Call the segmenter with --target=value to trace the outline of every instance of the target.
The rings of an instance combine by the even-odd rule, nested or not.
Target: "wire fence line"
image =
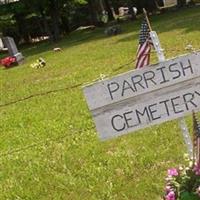
[[[5,107],[21,102],[31,99],[35,97],[41,96],[45,96],[49,94],[54,93],[60,92],[66,90],[77,89],[75,88],[83,87],[85,85],[89,84],[89,82],[80,82],[82,83],[78,83],[74,85],[69,86],[62,88],[51,90],[45,92],[33,94],[26,97],[23,97],[19,99],[8,102],[4,104],[0,104],[0,108]],[[113,73],[118,71],[124,67],[129,65],[133,63],[136,60],[133,60],[129,62],[121,65],[118,67],[112,70],[112,73],[108,74],[107,76],[115,75]],[[102,80],[100,79],[105,77],[103,76],[101,77],[90,82],[90,83],[95,82],[99,80]]]
[[[132,60],[126,63],[121,65],[116,68],[114,68],[110,74],[107,74],[107,76],[103,76],[97,79],[93,80],[89,82],[83,82],[75,84],[76,85],[69,86],[62,88],[52,90],[40,93],[33,94],[29,96],[20,98],[21,99],[13,100],[13,101],[2,104],[0,104],[0,108],[5,107],[21,102],[40,96],[45,96],[49,94],[54,93],[60,92],[66,90],[75,89],[79,87],[84,87],[82,86],[86,85],[90,83],[93,83],[102,79],[108,76],[111,76],[116,74],[114,73],[120,70],[124,67],[134,63],[136,60],[137,59],[132,59]],[[190,44],[189,47],[187,47],[186,46],[185,51],[194,52],[198,52],[199,50],[194,49]],[[169,49],[167,51],[174,52],[183,52],[183,50],[175,49]],[[154,50],[150,52],[152,53],[156,53],[156,51]],[[163,51],[165,51],[167,50],[163,49]]]
[[[40,142],[36,142],[21,148],[18,148],[14,149],[4,152],[0,153],[0,159],[8,156],[11,155],[22,152],[23,151],[41,146],[47,145],[52,142],[61,142],[70,134],[64,134],[64,135],[54,138],[45,140]],[[66,90],[76,89],[77,88],[82,87],[85,85],[89,84],[89,82],[86,83],[84,82],[63,88],[52,90],[46,92],[35,94],[29,95],[31,96],[24,97],[20,99],[3,104],[0,105],[0,109],[2,107],[6,107],[10,105],[25,101],[35,97],[48,95],[48,94],[60,92]],[[111,73],[106,76],[109,76],[114,75],[114,73],[118,71],[124,67],[129,65],[136,61],[134,60],[133,60],[129,62],[121,65],[114,69],[113,69]],[[83,131],[90,130],[94,129],[94,126],[89,129],[76,130],[72,130],[74,134],[75,133],[81,132]],[[90,82],[95,82],[105,77],[101,76],[103,77],[101,77]]]
[[[35,97],[49,95],[47,94],[54,93],[62,91],[76,88],[81,86],[83,84],[81,83],[74,85],[63,88],[52,90],[41,93],[33,94],[29,96],[21,98],[21,99],[16,100],[3,104],[0,105],[0,107],[5,107],[10,105],[15,104],[19,102],[21,102]]]
[[[63,140],[69,136],[69,132],[67,131],[67,134],[64,134],[55,138],[48,138],[45,140],[39,142],[35,142],[29,145],[19,148],[17,148],[3,152],[0,153],[0,159],[4,158],[8,156],[13,155],[17,153],[19,153],[26,150],[38,147],[46,146],[52,142],[59,142],[61,143],[65,141]],[[72,130],[73,129],[69,130],[69,131],[73,131],[73,134],[79,133],[82,132],[91,130],[95,128],[96,127],[92,126],[88,129],[80,129],[80,130],[72,128],[74,129]]]
[[[50,139],[49,138],[43,141],[37,143],[33,143],[24,147],[20,148],[18,148],[4,152],[0,153],[0,159],[13,154],[22,152],[23,151],[37,147],[47,145],[51,142],[63,142],[63,138],[64,140],[70,134],[65,134],[58,137]],[[80,87],[82,87],[88,83],[79,83],[77,84],[63,88],[53,90],[42,93],[34,94],[27,97],[22,98],[18,100],[14,101],[4,104],[0,105],[0,107],[4,107],[7,106],[20,102],[33,98],[39,96],[43,96],[47,95],[51,93],[55,93],[61,91],[73,89]],[[131,61],[116,68],[112,70],[112,72],[107,76],[114,75],[114,73],[118,71],[124,67],[129,65],[136,61],[134,60]],[[89,129],[74,130],[70,130],[74,132],[72,133],[77,133],[94,129],[94,126]],[[90,82],[94,82],[98,80],[101,80],[101,78],[93,81]]]
[[[65,134],[56,138],[48,139],[45,140],[40,142],[36,142],[21,148],[18,148],[14,149],[4,152],[0,153],[0,159],[8,156],[11,155],[22,152],[23,151],[41,146],[47,145],[52,142],[61,142],[70,134]],[[82,87],[87,84],[89,83],[82,82],[74,85],[63,88],[52,90],[46,92],[35,94],[13,101],[0,105],[0,109],[2,107],[4,107],[21,102],[28,100],[35,97],[48,95],[48,94],[60,92],[66,90],[76,89],[77,88]],[[118,71],[124,67],[129,65],[133,63],[136,60],[133,60],[129,62],[121,65],[111,71],[113,72],[108,75],[109,76]],[[81,129],[83,130],[72,130],[74,134],[75,133],[81,132],[87,130]],[[90,82],[95,82],[105,77],[101,77],[92,81]],[[91,129],[86,129],[88,130],[86,131],[94,129],[94,127],[89,128]]]
[[[1,158],[11,155],[22,152],[23,151],[34,148],[35,147],[43,146],[48,144],[49,143],[55,141],[53,142],[58,142],[62,140],[68,136],[66,135],[64,135],[57,138],[53,139],[47,139],[43,141],[39,142],[36,143],[36,142],[21,148],[18,148],[7,151],[6,152],[0,153],[0,158]]]

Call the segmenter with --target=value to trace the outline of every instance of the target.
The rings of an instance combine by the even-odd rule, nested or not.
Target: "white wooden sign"
[[[84,87],[84,91],[88,105],[92,113],[96,126],[97,130],[100,134],[100,138],[104,140],[110,138],[131,132],[153,125],[181,117],[195,110],[200,109],[200,52],[182,56],[147,67],[143,69],[131,71],[108,80],[101,81],[89,86]]]

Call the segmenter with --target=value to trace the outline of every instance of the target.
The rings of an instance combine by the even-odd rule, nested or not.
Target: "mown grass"
[[[177,121],[170,122],[148,128],[141,131],[108,141],[104,142],[99,141],[94,125],[83,95],[81,87],[69,88],[78,84],[88,83],[98,78],[102,75],[113,75],[133,69],[134,63],[118,69],[122,65],[131,61],[135,57],[141,20],[133,22],[122,23],[123,34],[113,37],[106,37],[103,33],[103,27],[94,31],[88,31],[76,32],[65,38],[56,45],[45,43],[23,48],[22,51],[26,58],[26,62],[21,66],[5,70],[0,68],[0,105],[0,199],[11,200],[59,200],[63,199],[106,200],[156,200],[161,199],[164,183],[164,179],[167,168],[175,166],[183,162],[183,155],[186,151]],[[153,27],[158,33],[167,58],[186,53],[185,46],[191,43],[195,49],[199,49],[200,43],[200,8],[192,8],[151,17]],[[29,65],[41,56],[47,61],[47,67],[40,69],[32,69]],[[11,105],[1,106],[10,102],[37,94],[42,94]],[[56,53],[51,50],[56,46],[62,47],[62,51]],[[191,117],[189,116],[187,122],[191,132]],[[153,52],[151,62],[156,62],[156,56]],[[55,92],[45,93],[45,92],[57,90]],[[61,90],[68,87],[69,89]]]

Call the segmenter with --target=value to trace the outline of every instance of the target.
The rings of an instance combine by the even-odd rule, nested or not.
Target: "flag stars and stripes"
[[[150,40],[149,30],[150,32],[148,24],[146,20],[143,20],[141,27],[139,38],[139,44],[137,52],[137,59],[136,68],[138,69],[143,67],[149,64],[150,60],[150,54],[152,43],[151,38]]]
[[[142,44],[140,45],[144,44],[149,37],[149,28],[147,23],[145,19],[142,23],[141,28],[139,39],[139,44]]]

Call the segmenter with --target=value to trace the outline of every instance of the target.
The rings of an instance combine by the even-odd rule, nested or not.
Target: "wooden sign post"
[[[130,71],[110,79],[98,82],[92,85],[86,86],[84,89],[84,93],[86,97],[89,108],[91,110],[96,126],[97,130],[100,134],[100,138],[103,140],[129,133],[146,127],[182,117],[190,113],[194,110],[200,110],[200,52],[182,56],[153,65],[147,67],[143,69]]]

